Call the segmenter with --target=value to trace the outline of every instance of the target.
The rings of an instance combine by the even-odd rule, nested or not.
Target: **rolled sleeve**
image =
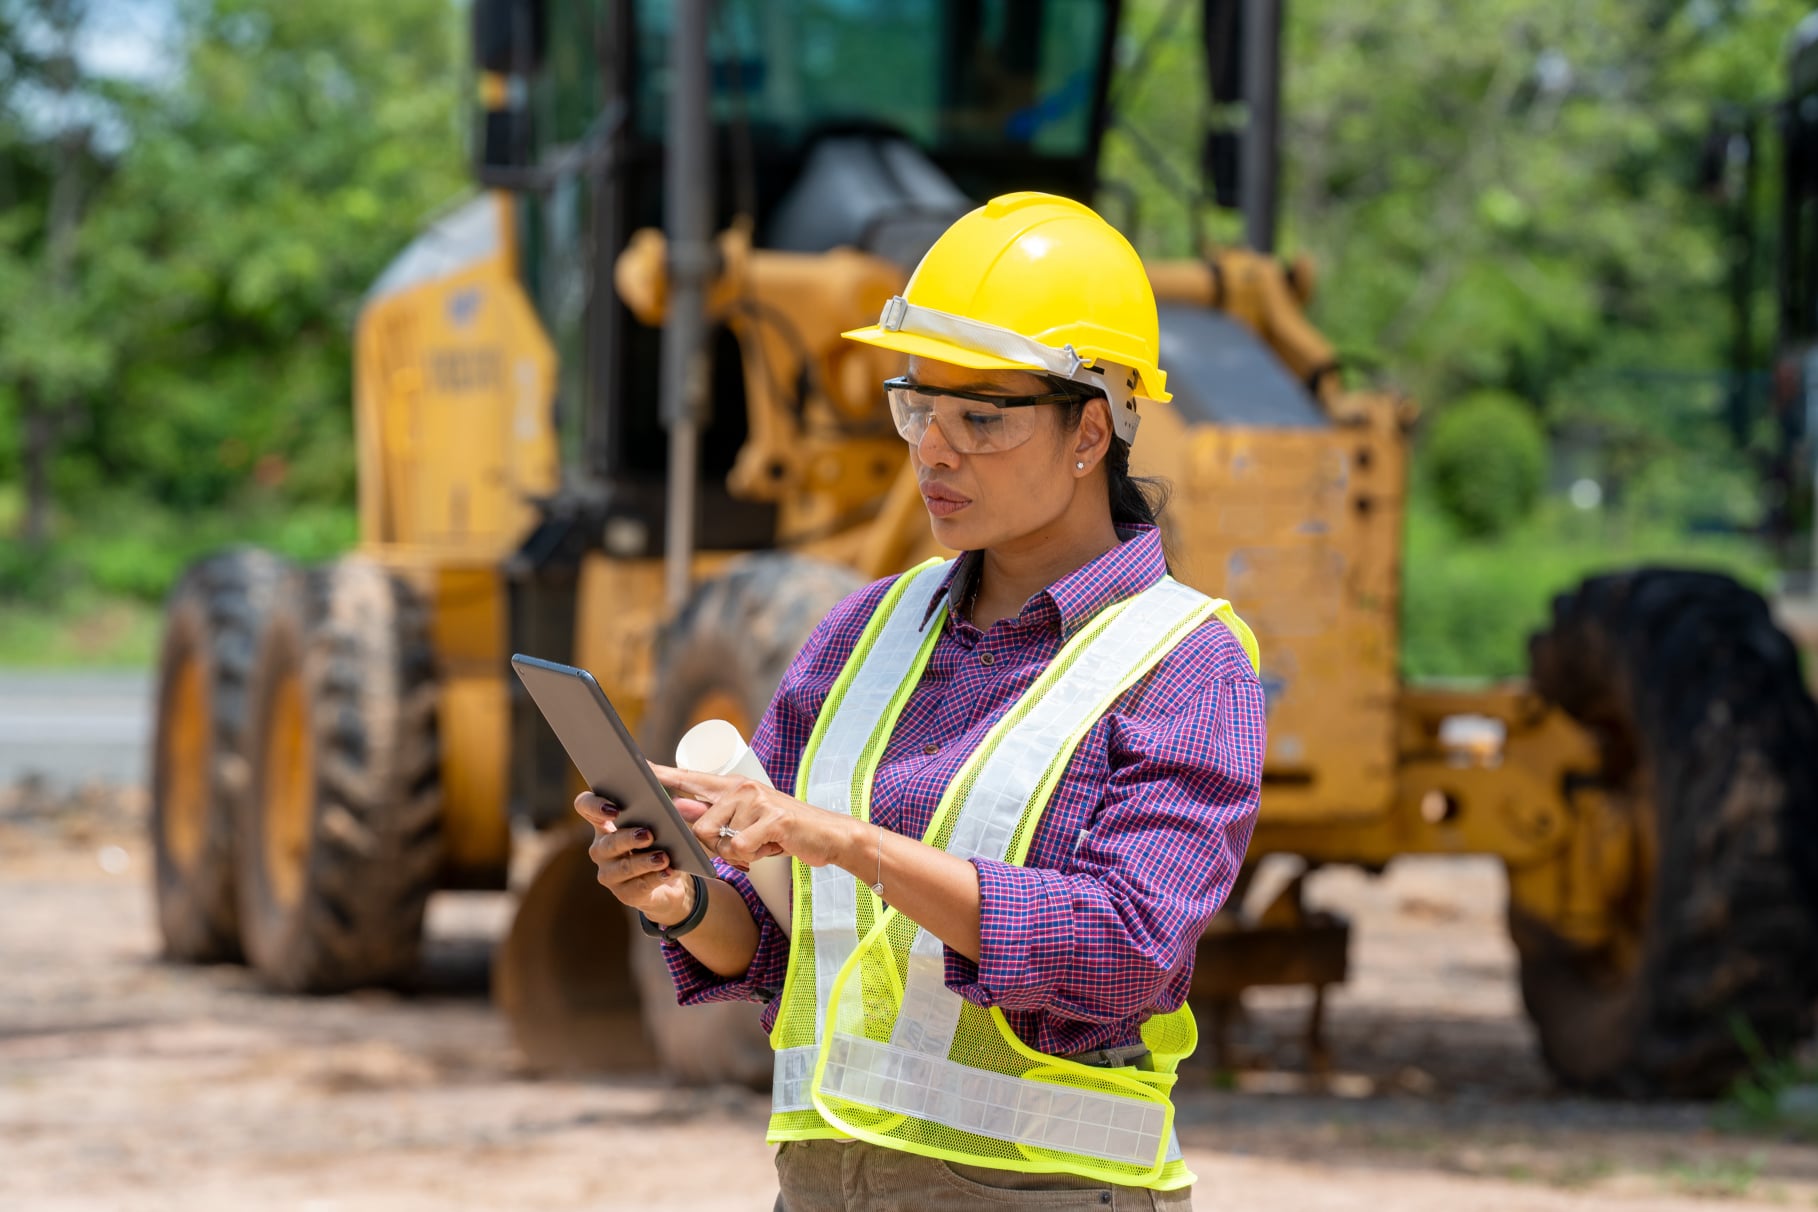
[[[1013,866],[997,860],[974,858],[980,889],[981,956],[978,965],[948,950],[948,985],[977,1003],[1011,1009],[1036,1010],[1048,1008],[1052,994],[1075,959],[1073,896],[1067,877],[1058,871]]]
[[[980,960],[976,965],[948,950],[945,976],[949,987],[976,1004],[1014,1010],[1040,1010],[1085,1022],[1112,1023],[1139,1014],[1176,1009],[1186,998],[1198,936],[1228,897],[1247,847],[1259,802],[1264,735],[1262,689],[1253,677],[1236,675],[1193,686],[1176,708],[1141,721],[1119,719],[1110,731],[1111,773],[1103,803],[1066,862],[1057,869],[1021,867],[975,858],[980,890]]]
[[[729,979],[706,967],[679,943],[662,943],[664,957],[681,1005],[745,1000],[768,1004],[781,991],[787,964],[789,940],[744,873],[715,858],[715,872],[741,894],[760,930],[753,960],[744,975]]]

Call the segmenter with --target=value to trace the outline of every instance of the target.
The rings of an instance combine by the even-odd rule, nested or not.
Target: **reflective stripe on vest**
[[[938,1087],[937,1101],[961,1108],[978,1118],[976,1126],[956,1118],[960,1125],[990,1136],[987,1106],[968,1099],[966,1093],[983,1071],[947,1061],[934,1062],[925,1056],[897,1052],[887,1045],[864,1041],[867,1048],[881,1050],[877,1077],[866,1077],[867,1086],[875,1086],[877,1105],[909,1114],[926,1114],[929,1099],[902,1091],[914,1088],[919,1078],[921,1088]],[[1082,1151],[1077,1130],[1068,1133],[1069,1126],[1082,1123],[1109,1125],[1131,1104],[1128,1099],[1077,1091],[1078,1107],[1045,1105],[1046,1114],[1035,1114],[1055,1087],[983,1074],[993,1082],[1004,1083],[993,1091],[1006,1101],[1014,1094],[1016,1101],[996,1104],[1014,1106],[1029,1096],[1028,1108],[1018,1107],[1020,1118],[1006,1124],[1013,1139],[1058,1149],[1071,1148]],[[773,1112],[811,1111],[810,1085],[820,1049],[812,1044],[777,1052],[773,1077]],[[1179,1161],[1183,1156],[1177,1134],[1169,1130],[1163,1162]],[[883,1074],[895,1068],[899,1080],[886,1101]],[[907,1087],[900,1079],[904,1068],[913,1074]],[[851,1038],[842,1036],[834,1045],[840,1049]],[[1039,1087],[1030,1097],[1028,1087]],[[1120,1157],[1102,1153],[1111,1161]]]
[[[915,1153],[1027,1171],[1069,1171],[1169,1189],[1193,1181],[1180,1159],[1167,1092],[1195,1034],[1186,1008],[1153,1020],[1158,1072],[1096,1069],[1033,1052],[1014,1037],[999,1010],[981,1012],[945,986],[942,943],[880,904],[849,872],[799,868],[797,920],[812,920],[813,1007],[793,961],[773,1042],[779,1047],[773,1084],[772,1140],[851,1135]],[[1082,738],[1123,693],[1213,613],[1227,621],[1255,662],[1254,641],[1228,606],[1166,578],[1142,593],[1102,610],[1062,650],[1026,694],[1000,719],[954,778],[923,840],[959,855],[1022,863],[1043,809]],[[903,704],[919,679],[942,620],[913,637],[929,595],[911,588],[934,568],[925,564],[884,598],[829,699],[804,758],[799,797],[866,819],[870,781]],[[813,1016],[812,1044],[799,1021],[785,1032],[783,1015]]]
[[[837,679],[826,707],[834,713],[815,750],[804,753],[805,793],[797,795],[807,803],[867,819],[874,763],[864,760],[879,732],[887,738],[908,694],[899,693],[905,680],[918,678],[940,629],[919,630],[929,592],[914,587],[940,584],[948,564],[932,560],[905,574],[878,605],[886,620],[862,651],[856,648],[848,664],[855,676]],[[834,979],[856,948],[858,900],[862,885],[853,875],[831,864],[816,868],[798,864],[806,869],[812,889],[810,918],[816,962],[816,1006],[829,1004]],[[821,1041],[822,1016],[816,1014],[814,1039]],[[913,595],[911,608],[897,609],[904,597]]]
[[[904,703],[918,681],[940,633],[944,611],[925,629],[918,625],[933,602],[948,565],[934,559],[898,578],[875,608],[821,709],[797,770],[794,797],[860,819],[868,819],[870,789],[881,747],[875,738],[888,736]],[[830,984],[856,948],[858,930],[875,922],[882,904],[857,878],[835,867],[811,868],[797,860],[792,865],[795,922],[780,1009],[771,1031],[771,1045],[781,1053],[798,1046],[813,1050],[822,1037],[823,1017],[816,1008],[831,997]],[[773,1140],[838,1137],[811,1104],[796,1106],[787,1092],[782,1103],[790,1109],[773,1111],[767,1136]],[[846,906],[843,919],[820,907],[824,904]],[[822,938],[816,923],[827,927]]]

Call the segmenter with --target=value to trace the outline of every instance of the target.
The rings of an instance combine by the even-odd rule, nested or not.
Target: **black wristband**
[[[694,885],[694,905],[686,918],[670,927],[662,927],[653,922],[639,910],[637,914],[641,930],[648,937],[674,942],[699,926],[706,916],[709,905],[709,885],[702,876],[691,875]]]

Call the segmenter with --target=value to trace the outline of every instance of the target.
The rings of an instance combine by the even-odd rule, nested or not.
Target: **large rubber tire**
[[[271,986],[293,992],[332,992],[365,985],[407,983],[418,966],[425,905],[439,878],[441,859],[437,693],[426,611],[409,587],[382,567],[359,557],[310,572],[304,593],[275,609],[254,673],[254,789],[239,824],[238,879],[242,932],[249,960]]]
[[[740,558],[721,576],[700,586],[664,634],[658,647],[656,687],[641,727],[641,743],[654,761],[673,761],[677,742],[692,724],[707,718],[729,718],[749,740],[789,666],[816,625],[844,597],[863,584],[859,576],[846,567],[782,553],[762,553]],[[740,1082],[761,1086],[769,1083],[773,1056],[755,1006],[734,1003],[680,1008],[659,949],[653,945],[633,945],[631,957],[649,1032],[670,1075],[687,1082]]]
[[[1520,955],[1522,992],[1548,1064],[1566,1085],[1592,1092],[1628,1096],[1706,1097],[1721,1094],[1750,1061],[1738,1020],[1772,1053],[1785,1053],[1809,1032],[1818,995],[1818,921],[1811,900],[1818,841],[1818,712],[1802,682],[1795,648],[1774,626],[1764,600],[1723,575],[1648,568],[1594,579],[1555,601],[1553,625],[1530,644],[1536,689],[1594,732],[1602,755],[1602,787],[1636,822],[1635,881],[1609,898],[1623,924],[1618,943],[1592,951],[1572,946],[1543,924],[1511,911],[1511,928]]]
[[[166,957],[186,962],[231,962],[241,958],[234,885],[234,818],[250,783],[247,682],[269,609],[296,574],[281,558],[258,549],[242,548],[219,553],[189,567],[169,594],[159,662],[151,766],[151,834],[157,915]]]

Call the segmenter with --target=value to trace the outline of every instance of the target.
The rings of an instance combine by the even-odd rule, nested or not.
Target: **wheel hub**
[[[265,784],[261,789],[262,858],[267,885],[274,899],[287,910],[298,903],[304,884],[310,845],[315,799],[314,745],[300,672],[293,669],[287,673],[278,688],[265,745]]]
[[[166,853],[184,870],[192,870],[201,857],[205,837],[210,789],[210,743],[212,716],[209,687],[204,665],[192,651],[183,659],[172,680],[161,731],[160,780],[160,817]]]

